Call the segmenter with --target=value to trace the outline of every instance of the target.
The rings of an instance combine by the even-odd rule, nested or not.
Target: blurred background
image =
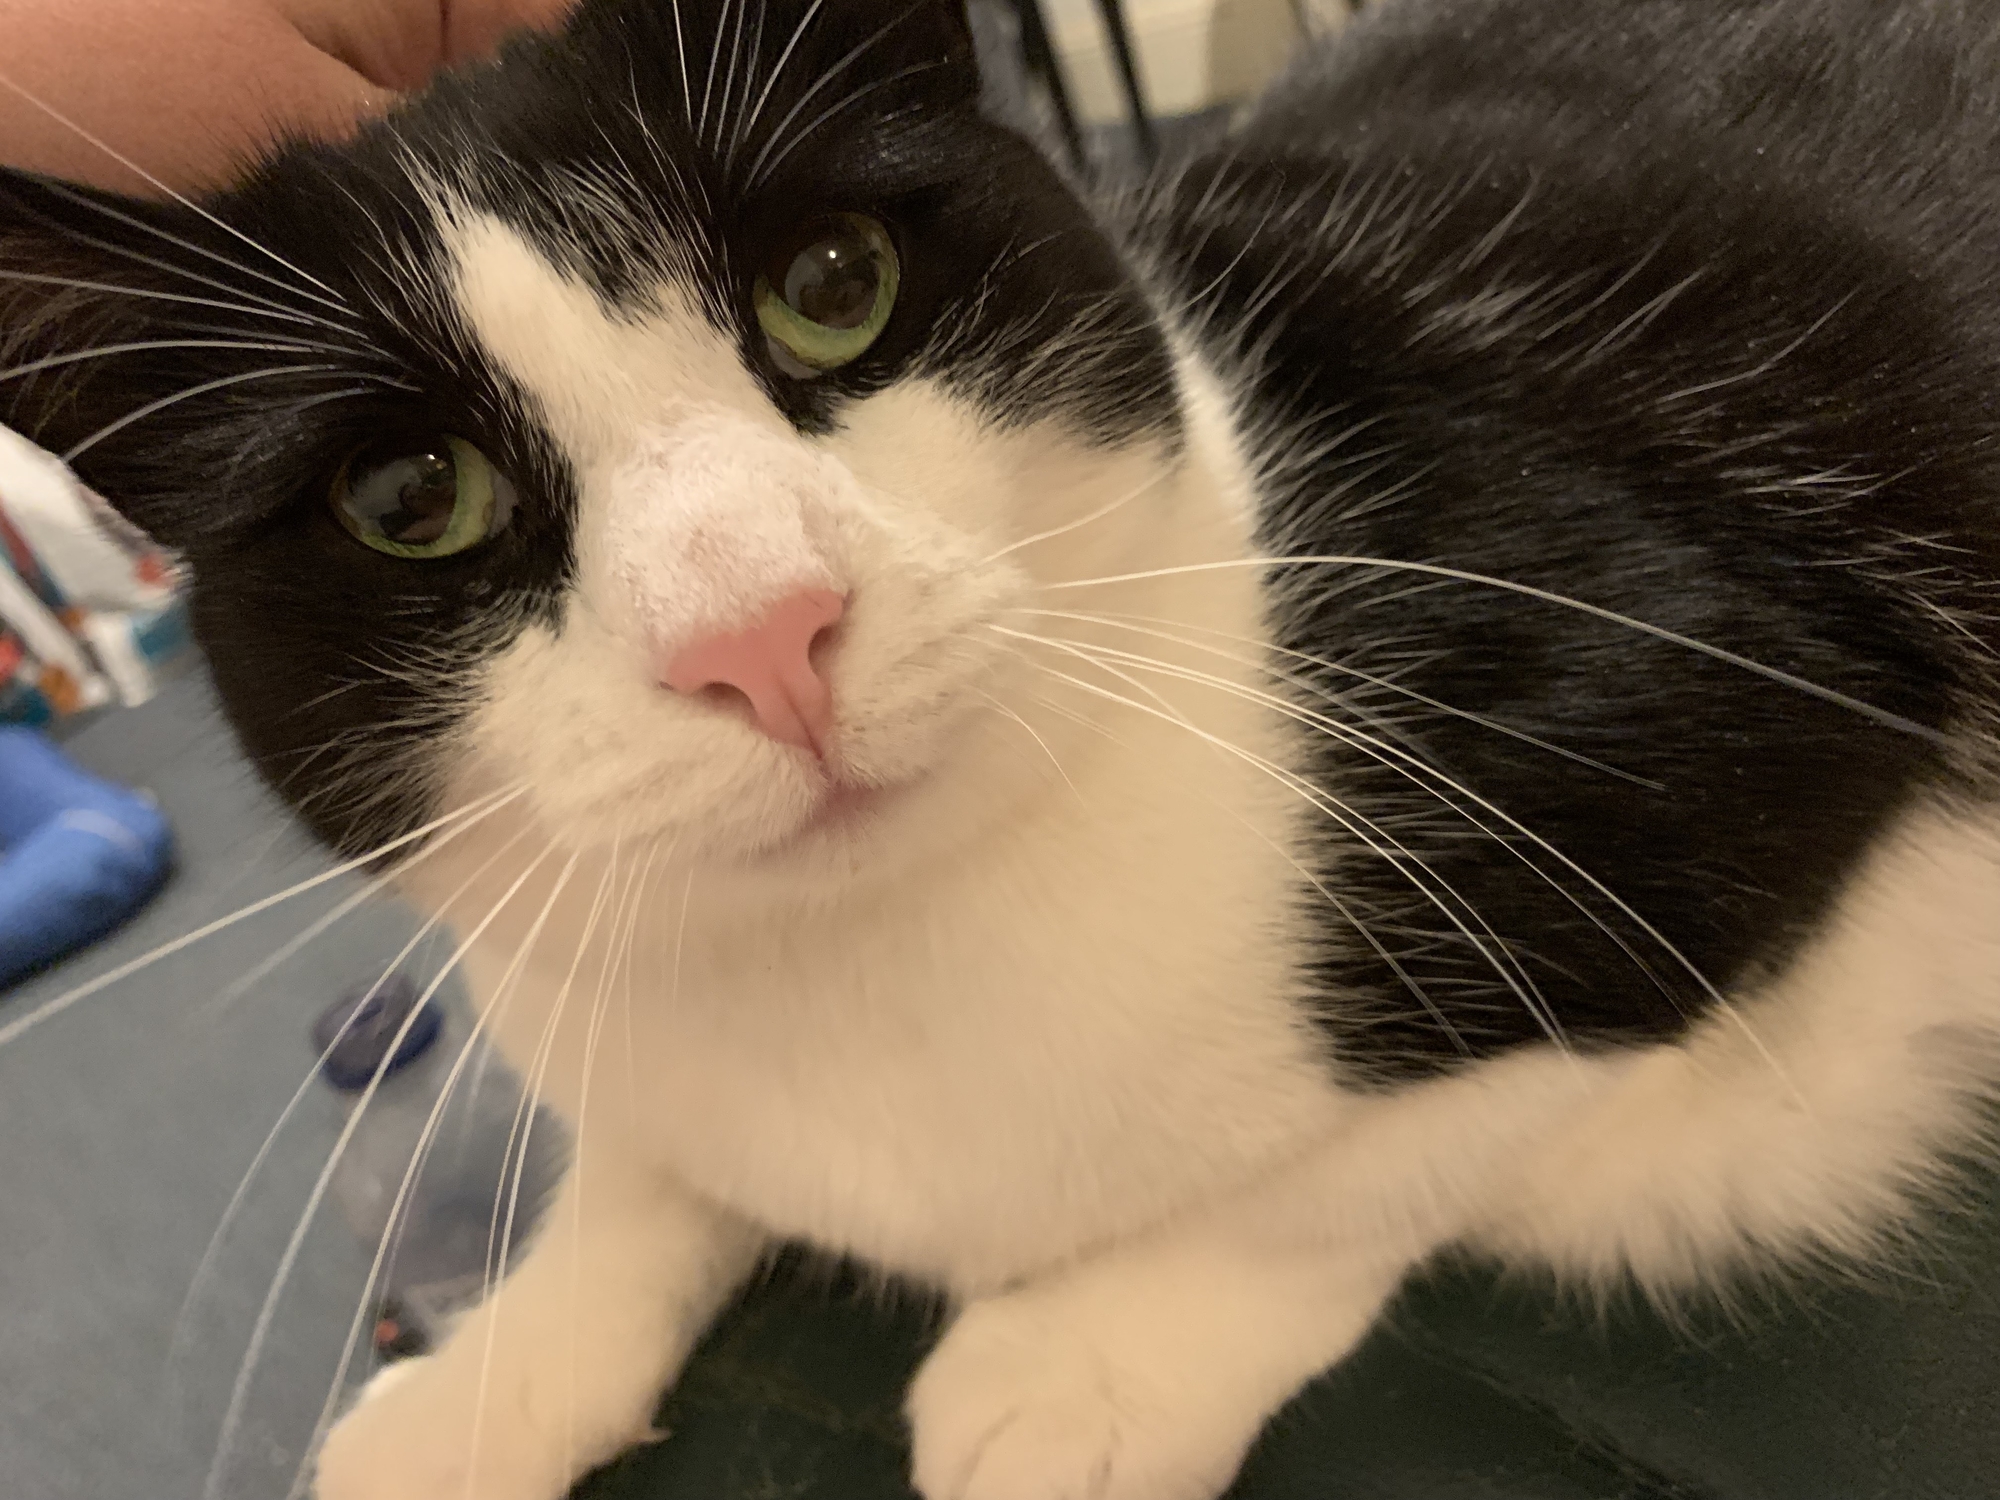
[[[1365,0],[972,0],[969,6],[989,77],[989,106],[1042,136],[1053,153],[1097,171],[1128,173],[1147,164],[1159,144],[1171,153],[1226,121],[1230,109],[1249,100],[1283,65],[1305,38],[1334,31],[1360,9]]]

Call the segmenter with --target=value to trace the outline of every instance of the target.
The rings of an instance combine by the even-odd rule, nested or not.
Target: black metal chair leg
[[[1157,157],[1157,144],[1153,126],[1138,77],[1130,36],[1125,22],[1121,0],[1097,0],[1101,16],[1112,43],[1130,110],[1135,137],[1142,161],[1150,166]]]
[[[1089,165],[1079,127],[1059,62],[1054,52],[1039,0],[1014,0],[1020,21],[1023,59],[1030,75],[1039,78],[1047,92],[1069,155],[1077,171],[1086,173]]]

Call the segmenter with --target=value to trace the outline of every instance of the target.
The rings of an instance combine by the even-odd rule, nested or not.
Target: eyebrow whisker
[[[84,279],[10,270],[0,268],[0,280],[59,286],[85,291],[107,292],[147,300],[164,301],[206,307],[253,317],[263,317],[346,331],[346,327],[308,314],[196,296]]]
[[[332,302],[230,261],[212,252],[189,247],[304,298],[346,312],[346,300],[333,288],[180,193],[0,71],[0,85],[38,109],[178,203],[333,298]],[[79,195],[67,194],[86,206],[104,208]]]
[[[325,362],[260,369],[211,380],[149,403],[103,427],[61,455],[64,463],[72,463],[82,454],[102,441],[129,426],[173,405],[214,391],[260,379],[276,378],[285,375],[324,372],[350,373],[342,366]]]

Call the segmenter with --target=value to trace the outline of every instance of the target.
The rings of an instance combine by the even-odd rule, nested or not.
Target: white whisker
[[[703,100],[699,117],[695,122],[694,138],[698,146],[705,144],[707,119],[717,70],[720,60],[724,33],[727,28],[729,13],[734,0],[722,0],[722,7],[715,24],[714,40],[706,77]]]
[[[1170,471],[1162,469],[1112,501],[1081,517],[1056,527],[1050,528],[1014,542],[991,553],[980,561],[982,567],[1014,553],[1047,540],[1068,534],[1115,512],[1170,476]]]
[[[91,212],[275,288],[290,297],[298,297],[353,318],[349,310],[245,266],[239,262],[62,185],[45,181],[41,185],[46,191]],[[154,261],[133,251],[130,257],[231,292],[235,296],[282,311],[303,311],[288,303],[282,302],[233,284],[213,281],[173,262]],[[359,331],[354,323],[315,318],[316,322],[346,332]],[[95,243],[82,235],[76,236],[87,243]]]
[[[500,981],[494,1001],[479,1017],[473,1028],[473,1039],[479,1039],[491,1018],[495,1026],[520,974],[524,972],[527,959],[570,879],[581,856],[579,852],[572,852],[549,896]],[[466,1498],[471,1500],[476,1488],[476,1467],[486,1403],[488,1364],[483,1363],[475,1405],[466,1477]],[[525,1168],[525,1156],[515,1170],[515,1192],[518,1193],[520,1174]],[[447,1097],[454,1080],[448,1077],[443,1090]],[[486,1352],[490,1359],[492,1344],[489,1338]],[[503,1176],[506,1161],[503,1155]]]
[[[904,10],[845,54],[820,75],[795,103],[791,110],[774,126],[766,139],[766,146],[751,166],[748,176],[748,186],[754,189],[764,175],[766,161],[791,123],[823,88],[898,26],[922,9],[920,4]]]
[[[1102,625],[1163,639],[1262,670],[1330,702],[1340,702],[1338,696],[1296,674],[1286,673],[1208,644],[1147,626],[1172,626],[1274,653],[1293,660],[1332,671],[1514,739],[1563,758],[1656,792],[1665,790],[1664,784],[1613,766],[1478,713],[1456,707],[1385,677],[1321,656],[1198,625],[1191,625],[1166,617],[1125,614],[1105,614],[1022,608],[1022,614]]]
[[[740,0],[737,9],[737,21],[730,48],[729,61],[724,71],[724,88],[716,110],[715,147],[722,147],[725,124],[736,78],[745,21],[748,9],[748,0]],[[764,6],[760,0],[760,31]]]
[[[214,1269],[217,1258],[257,1176],[288,1122],[318,1083],[322,1067],[347,1034],[355,1018],[350,1016],[291,1096],[251,1160],[226,1205],[183,1298],[170,1339],[167,1363],[171,1368],[182,1345],[192,1309]],[[396,870],[382,876],[282,950],[276,960],[259,967],[264,973],[361,901],[373,897],[387,882],[414,866],[440,846],[477,825],[499,808],[495,806],[486,808],[479,816],[446,831],[436,843],[424,847]],[[492,856],[429,918],[390,960],[366,993],[377,990],[404,962],[426,936],[441,924],[441,913],[517,840],[511,840]]]
[[[1090,587],[1242,567],[1275,569],[1296,566],[1342,566],[1404,571],[1499,589],[1571,609],[1698,652],[1851,711],[1889,727],[1933,743],[1947,743],[1947,737],[1936,730],[1795,675],[1669,629],[1534,586],[1442,565],[1349,555],[1304,555],[1243,558],[1162,568],[1040,585],[1048,590]]]
[[[1434,999],[1374,933],[1372,929],[1295,856],[1236,809],[1228,808],[1200,787],[1190,788],[1191,793],[1237,822],[1295,870],[1303,881],[1312,887],[1344,921],[1354,928],[1392,971],[1462,1055],[1471,1056],[1473,1050]],[[1035,700],[1039,705],[1129,750],[1130,743],[1093,719],[1039,694]]]
[[[753,187],[775,172],[796,148],[810,140],[820,127],[874,92],[945,65],[942,61],[933,60],[915,64],[858,88],[824,111],[794,135],[791,141],[751,178]]]
[[[1084,799],[1070,777],[1041,734],[1033,728],[1022,715],[991,695],[980,690],[976,693],[988,706],[1017,724],[1030,736],[1041,749],[1065,784],[1081,803]]]
[[[356,1350],[361,1346],[380,1270],[379,1262],[372,1269],[342,1345],[343,1351],[286,1500],[298,1500],[304,1489],[312,1459],[334,1422]],[[541,1062],[517,1106],[503,1162],[515,1161],[514,1186],[509,1208],[508,1231],[511,1235],[513,1206],[518,1202],[521,1173],[524,1169],[535,1098],[539,1095]],[[542,1049],[551,1045],[555,1024],[568,994],[568,980],[556,998],[549,1022],[545,1023],[537,1056],[541,1060]],[[490,1296],[494,1279],[491,1269],[493,1235],[489,1223],[488,1270],[482,1278],[482,1303]],[[578,949],[578,962],[594,928],[597,909],[595,903]],[[446,910],[466,888],[462,887],[439,908]],[[501,1255],[503,1272],[507,1242],[503,1237]],[[601,881],[597,900],[601,901],[605,882]],[[476,879],[488,866],[483,864],[472,878]],[[514,1144],[517,1131],[521,1140],[518,1147]],[[570,974],[573,979],[576,965],[573,960]]]
[[[730,170],[736,151],[754,128],[771,93],[783,74],[791,56],[823,5],[824,0],[812,0],[780,55],[755,103],[735,132],[724,165],[725,175]]]
[[[1155,708],[1044,666],[1054,677],[1118,703],[1175,724],[1227,754],[1265,772],[1331,816],[1428,899],[1500,976],[1553,1042],[1567,1050],[1567,1040],[1530,974],[1480,914],[1476,907],[1420,857],[1378,824],[1320,787],[1275,762],[1199,728],[1170,706]],[[1078,645],[990,626],[1004,633],[1073,655],[1150,696],[1151,690]],[[1476,932],[1414,872],[1419,870],[1478,924],[1485,937]]]
[[[1311,783],[1260,757],[1217,740],[1218,747],[1227,749],[1347,828],[1364,847],[1395,869],[1467,939],[1523,1003],[1559,1047],[1567,1048],[1558,1031],[1545,1021],[1514,978],[1441,898],[1414,875],[1401,861],[1382,849],[1368,833],[1356,828],[1350,820],[1359,816]],[[1395,960],[1389,959],[1392,970],[1417,999],[1453,1046],[1464,1055],[1472,1056],[1471,1046],[1428,992]],[[1386,960],[1389,954],[1376,938],[1322,882],[1305,871],[1296,859],[1287,855],[1287,860]],[[1056,678],[1125,706],[1147,711],[1146,706],[1058,671]],[[1399,851],[1428,872],[1429,867],[1398,846]],[[1184,727],[1193,728],[1178,715],[1162,715]],[[1367,827],[1379,832],[1371,822]],[[1467,906],[1476,918],[1477,911]]]
[[[384,384],[402,390],[414,390],[414,387],[404,386],[394,382],[383,381],[368,385],[345,387],[287,404],[283,409],[286,418],[295,420],[301,413],[314,407],[340,400],[351,399],[366,395],[377,395]]]
[[[517,1163],[512,1190],[508,1195],[504,1224],[500,1214],[500,1198],[496,1196],[494,1215],[489,1224],[487,1266],[481,1282],[483,1303],[506,1274],[522,1176],[535,1113],[567,1001],[599,923],[612,882],[613,870],[608,863],[591,902],[573,959],[551,1005],[528,1068],[523,1092],[510,1130],[508,1159]]]
[[[1662,950],[1699,987],[1712,1005],[1741,1033],[1801,1107],[1811,1112],[1808,1101],[1738,1008],[1669,938],[1600,880],[1556,846],[1465,785],[1397,747],[1358,730],[1279,699],[1269,699],[1270,705],[1289,714],[1304,717],[1344,738],[1388,768],[1397,769],[1396,761],[1423,773],[1497,819],[1574,873]],[[1507,849],[1593,923],[1631,959],[1635,966],[1665,993],[1656,975],[1626,940],[1531,859],[1432,788],[1426,788],[1456,814]],[[1255,690],[1221,679],[1217,682],[1232,692],[1255,694]],[[1153,663],[1153,667],[1181,674],[1192,670]],[[1411,770],[1402,773],[1423,785]]]
[[[312,352],[341,353],[345,351],[314,342],[250,342],[214,339],[136,341],[53,355],[0,371],[0,382],[25,377],[47,370],[122,354],[156,350],[183,350],[218,349],[251,352]]]
[[[244,316],[286,321],[343,332],[356,331],[309,314],[283,309],[270,305],[258,306],[245,302],[234,302],[83,279],[0,269],[0,280],[62,287],[75,290],[111,293],[143,300],[163,301],[236,313]]]
[[[646,899],[646,882],[650,878],[654,863],[660,852],[660,837],[654,835],[638,878],[638,891],[635,898],[634,915],[628,934],[623,965],[623,1018],[625,1038],[625,1058],[628,1093],[628,1111],[636,1118],[638,1095],[636,1064],[636,1048],[633,1024],[633,997],[634,953]],[[669,862],[672,857],[672,846],[669,844]]]
[[[222,292],[241,302],[250,303],[272,315],[298,319],[333,332],[350,335],[362,332],[356,324],[335,321],[304,311],[236,284],[216,279],[175,262],[144,253],[128,245],[96,237],[66,225],[52,224],[55,229],[72,242],[99,250],[131,263],[149,267],[181,280]],[[200,249],[162,230],[138,223],[155,238],[199,253]],[[122,222],[136,222],[80,198],[84,206],[98,208],[102,214]]]
[[[199,252],[283,289],[292,294],[343,311],[348,310],[345,300],[332,288],[192,201],[1,72],[0,85],[45,114],[176,202],[332,297],[331,302],[204,250]]]
[[[570,1326],[572,1331],[566,1366],[568,1398],[565,1421],[565,1450],[570,1456],[570,1468],[573,1472],[579,1447],[576,1431],[576,1404],[578,1344],[574,1336],[580,1299],[580,1281],[583,1241],[585,1134],[596,1053],[609,994],[609,978],[621,941],[619,929],[632,879],[629,873],[613,910],[604,960],[599,969],[598,990],[587,1017],[578,1085],[576,1118],[573,1123],[570,1198],[572,1211],[569,1225],[573,1246],[569,1267]],[[607,868],[615,868],[623,829],[614,834]]]
[[[527,866],[466,938],[459,943],[441,971],[428,984],[386,1047],[383,1063],[358,1096],[307,1199],[294,1230],[282,1252],[269,1289],[259,1309],[242,1362],[232,1388],[217,1441],[216,1452],[203,1487],[202,1500],[218,1500],[227,1456],[240,1428],[255,1370],[275,1319],[278,1303],[339,1165],[386,1074],[388,1063],[403,1044],[421,1013],[461,961],[553,849],[553,844]],[[399,1193],[390,1221],[393,1226],[405,1194]],[[378,1248],[377,1269],[383,1258]]]
[[[256,380],[291,375],[345,370],[343,366],[320,363],[262,369],[212,380],[149,403],[103,427],[62,454],[63,462],[73,464],[78,457],[102,441],[129,426],[176,404],[222,389]]]
[[[692,121],[693,115],[690,80],[688,70],[680,0],[671,0],[673,13],[677,51],[683,88],[684,117]]]
[[[1261,704],[1344,742],[1385,768],[1407,780],[1518,859],[1590,921],[1672,1002],[1674,998],[1652,969],[1613,927],[1513,844],[1443,794],[1431,781],[1440,782],[1486,808],[1516,831],[1570,867],[1579,869],[1549,842],[1412,753],[1360,728],[1268,693],[1219,677],[1108,647],[1092,647],[1144,668],[1210,686]],[[1219,655],[1310,691],[1314,685],[1269,667],[1166,632],[1143,630],[1143,634],[1156,636]],[[1063,616],[1059,611],[1027,611],[1036,614]],[[1100,617],[1077,615],[1073,618],[1094,622]],[[1618,899],[1599,887],[1615,904]]]

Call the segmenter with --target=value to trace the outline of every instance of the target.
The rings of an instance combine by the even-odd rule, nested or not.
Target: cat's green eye
[[[393,440],[374,444],[354,455],[342,469],[330,493],[334,512],[343,527],[367,546],[391,556],[410,559],[442,558],[464,551],[498,535],[510,521],[516,496],[512,486],[477,448],[457,437],[441,434],[426,438]]]
[[[808,378],[844,366],[864,354],[888,325],[899,285],[899,262],[887,230],[877,221],[861,214],[842,213],[807,222],[786,239],[757,278],[753,290],[755,314],[780,368],[799,378]]]

